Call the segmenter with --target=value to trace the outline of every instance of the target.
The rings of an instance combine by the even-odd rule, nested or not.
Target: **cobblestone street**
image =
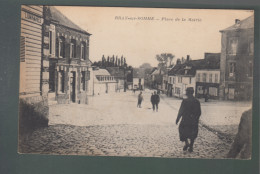
[[[181,100],[174,98],[168,98],[165,96],[161,96],[161,101],[159,107],[159,112],[153,112],[151,108],[150,99],[151,91],[148,90],[144,92],[144,101],[141,108],[136,107],[138,93],[133,93],[129,91],[125,93],[105,94],[102,96],[96,96],[89,99],[89,105],[68,104],[66,105],[54,105],[50,106],[50,118],[49,127],[36,130],[33,134],[28,137],[28,141],[20,145],[20,152],[25,153],[56,154],[85,155],[110,156],[154,157],[179,158],[224,158],[231,146],[231,142],[224,141],[218,137],[216,133],[210,131],[200,124],[198,137],[194,145],[194,152],[191,153],[182,151],[183,143],[179,141],[178,128],[175,121]],[[237,106],[232,107],[230,105],[217,103],[212,102],[211,105],[207,103],[202,103],[202,110],[201,123],[206,122],[214,126],[209,120],[210,116],[214,117],[216,114],[209,110],[212,107],[226,108],[230,112],[221,113],[225,115],[229,113],[228,122],[223,124],[218,125],[226,125],[228,124],[237,126],[241,116],[232,116],[231,112],[234,115],[240,114],[250,106],[241,104],[239,112]],[[233,130],[234,135],[237,130]],[[215,111],[219,114],[219,110]],[[225,118],[228,116],[221,116]]]

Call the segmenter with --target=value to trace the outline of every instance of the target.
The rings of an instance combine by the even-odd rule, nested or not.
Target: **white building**
[[[106,93],[116,92],[117,91],[117,87],[118,83],[117,82],[114,78],[115,77],[111,76],[109,72],[105,69],[96,69],[98,70],[93,70],[94,80],[94,84],[93,93],[94,95],[98,95]]]

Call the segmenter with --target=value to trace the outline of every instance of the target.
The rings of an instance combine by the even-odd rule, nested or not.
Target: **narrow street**
[[[251,106],[249,104],[213,102],[205,103],[201,102],[202,112],[198,138],[194,145],[194,153],[182,152],[183,143],[179,141],[178,127],[175,123],[176,118],[181,101],[180,99],[173,98],[169,98],[163,95],[161,97],[161,101],[159,105],[159,112],[153,112],[150,100],[152,91],[147,90],[143,92],[144,100],[142,104],[142,108],[137,108],[137,96],[139,92],[134,93],[130,91],[111,94],[106,94],[90,97],[88,105],[71,104],[59,105],[51,105],[50,110],[49,127],[40,129],[34,132],[28,139],[28,141],[20,146],[21,152],[26,153],[55,154],[113,156],[152,157],[181,158],[224,158],[230,148],[231,144],[219,138],[216,133],[210,131],[203,126],[201,124],[206,124],[224,130],[223,125],[235,133],[238,125],[241,113]],[[223,117],[223,109],[227,111]],[[221,109],[222,116],[218,116]],[[216,117],[217,115],[219,119],[212,119]]]

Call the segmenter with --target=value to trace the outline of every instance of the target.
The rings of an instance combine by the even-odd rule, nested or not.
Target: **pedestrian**
[[[252,109],[248,109],[250,110],[246,111],[242,114],[238,128],[238,131],[235,138],[230,150],[227,155],[227,158],[235,158],[239,155],[242,159],[249,159],[251,158],[252,142]]]
[[[142,92],[140,92],[140,94],[138,96],[138,102],[137,107],[141,108],[141,104],[143,100]]]
[[[155,111],[155,107],[157,112],[158,112],[158,105],[160,101],[160,97],[159,96],[156,92],[155,90],[153,95],[152,93],[151,100],[151,102],[153,107],[153,111]]]
[[[194,142],[197,137],[198,133],[198,128],[199,118],[201,114],[201,110],[200,103],[193,95],[194,91],[193,87],[187,87],[186,92],[187,98],[182,101],[178,114],[176,121],[177,126],[180,119],[181,118],[182,118],[179,126],[179,135],[180,141],[185,142],[183,149],[185,151],[188,149],[189,152],[193,152],[193,146]],[[187,142],[189,138],[190,142]]]

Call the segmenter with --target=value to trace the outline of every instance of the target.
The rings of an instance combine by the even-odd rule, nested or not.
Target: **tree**
[[[102,59],[102,66],[105,66],[105,61],[106,63],[105,57],[103,54]]]
[[[143,64],[139,66],[139,68],[150,69],[152,69],[152,65],[151,67],[150,63],[143,63]]]
[[[118,56],[116,56],[115,65],[117,68],[118,64]]]
[[[170,53],[163,53],[159,55],[156,55],[156,58],[159,63],[158,64],[158,68],[163,69],[163,70],[167,68],[168,66],[172,65],[172,61],[174,58],[176,56]]]

